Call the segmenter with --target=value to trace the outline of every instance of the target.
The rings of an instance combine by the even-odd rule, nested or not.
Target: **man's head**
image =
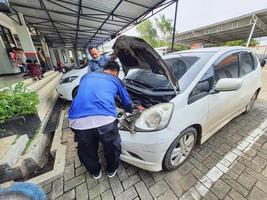
[[[34,64],[38,64],[38,61],[36,60],[34,60]]]
[[[100,53],[96,47],[91,47],[93,48],[89,48],[89,52],[93,60],[96,60],[100,58]]]
[[[27,59],[26,62],[27,63],[32,63],[32,60],[31,59]]]
[[[119,71],[120,71],[120,67],[118,63],[114,61],[108,61],[106,65],[104,65],[103,71],[106,73],[108,73],[118,77]]]

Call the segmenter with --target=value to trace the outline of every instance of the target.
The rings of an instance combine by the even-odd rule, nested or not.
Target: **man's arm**
[[[91,59],[88,63],[88,68],[87,72],[92,72],[92,64]]]
[[[132,102],[127,91],[125,85],[124,87],[123,83],[120,83],[118,89],[118,93],[120,98],[122,102],[123,108],[126,112],[132,112],[133,110]]]

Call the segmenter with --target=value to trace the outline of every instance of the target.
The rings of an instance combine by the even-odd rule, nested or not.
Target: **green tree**
[[[153,47],[155,47],[157,42],[157,31],[155,27],[154,26],[153,22],[149,19],[148,19],[137,25],[136,29],[138,33],[139,33],[141,38],[142,38],[147,42]]]
[[[229,46],[246,46],[247,41],[245,40],[235,40],[233,41],[225,42],[224,45]],[[254,47],[258,45],[259,43],[256,39],[252,38],[254,39],[251,39],[249,46],[250,46]]]
[[[165,15],[160,15],[159,19],[155,19],[156,28],[152,20],[148,19],[138,25],[137,25],[136,29],[139,34],[139,37],[143,38],[144,40],[150,44],[153,48],[166,46],[170,48],[171,48],[171,42],[166,40],[172,33],[172,29],[173,29],[171,25],[172,20],[170,19],[166,19]],[[178,44],[174,44],[174,48],[176,51],[188,49],[186,46]],[[158,31],[160,34],[160,39],[158,36]]]
[[[158,29],[160,33],[160,39],[164,39],[172,34],[172,29],[173,31],[172,24],[171,26],[172,20],[170,19],[166,19],[165,15],[163,14],[161,15],[160,16],[160,17],[155,19],[156,25],[156,26]]]

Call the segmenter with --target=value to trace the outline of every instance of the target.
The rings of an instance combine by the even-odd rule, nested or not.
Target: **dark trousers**
[[[103,143],[104,149],[104,154],[107,164],[107,171],[112,172],[116,170],[119,166],[119,158],[121,151],[121,143],[120,136],[118,132],[117,123],[117,119],[115,121],[109,124],[96,128],[84,130],[80,130],[72,129],[75,134],[75,141],[78,142],[78,155],[80,160],[85,166],[88,171],[92,174],[98,174],[101,169],[101,166],[98,154],[99,141]]]

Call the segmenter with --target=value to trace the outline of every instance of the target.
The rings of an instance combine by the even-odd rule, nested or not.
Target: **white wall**
[[[8,17],[4,14],[0,12],[0,23],[1,25],[6,27],[7,28],[11,30],[12,34],[16,34],[17,33],[14,25],[15,22]]]
[[[19,68],[12,64],[9,58],[9,56],[6,48],[1,37],[0,38],[0,75],[7,74],[19,73],[20,72]],[[16,32],[16,30],[13,21],[8,17],[2,13],[0,13],[0,24],[5,27],[11,30],[12,34],[15,34]]]

